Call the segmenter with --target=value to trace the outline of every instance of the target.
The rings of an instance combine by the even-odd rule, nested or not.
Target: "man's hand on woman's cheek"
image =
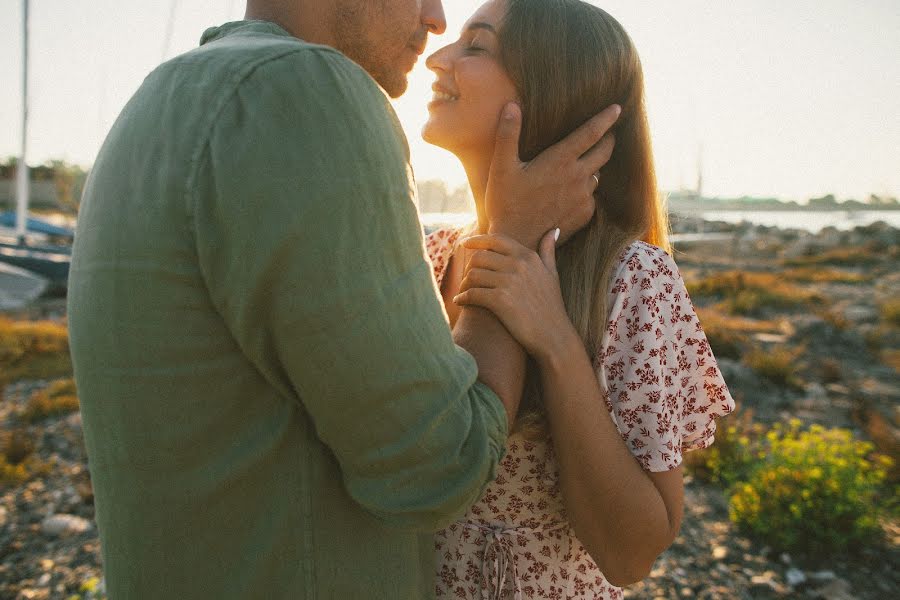
[[[615,141],[610,131],[622,109],[617,105],[612,105],[589,120],[568,136],[525,164],[519,160],[518,150],[521,127],[521,108],[512,102],[505,107],[498,126],[495,147],[486,194],[485,206],[491,232],[508,235],[527,247],[536,249],[538,243],[546,232],[556,227],[561,229],[560,241],[564,241],[588,224],[596,209],[594,192],[598,184],[598,173],[611,157]]]

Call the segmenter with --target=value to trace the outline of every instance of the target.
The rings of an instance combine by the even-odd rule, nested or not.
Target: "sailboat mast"
[[[29,0],[23,0],[23,76],[22,99],[22,128],[21,151],[18,163],[17,176],[17,207],[16,230],[19,243],[24,245],[26,236],[27,214],[29,199],[29,172],[26,160],[27,146],[28,98],[28,42]]]

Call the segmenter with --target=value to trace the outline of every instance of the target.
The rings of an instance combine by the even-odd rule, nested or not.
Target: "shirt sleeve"
[[[671,470],[681,464],[683,452],[709,446],[714,440],[715,419],[733,411],[734,403],[720,372],[677,267],[669,255],[657,248],[644,244],[635,244],[613,281],[610,318],[599,358],[608,408],[625,442],[646,470],[657,472]]]
[[[392,525],[422,530],[437,530],[466,510],[493,477],[507,436],[506,413],[495,393],[478,381],[475,359],[453,343],[424,250],[405,140],[383,91],[356,65],[334,51],[306,49],[262,64],[240,84],[234,96],[223,106],[198,157],[192,207],[197,254],[212,300],[242,351],[268,382],[308,411],[318,436],[338,460],[347,492],[367,510]]]

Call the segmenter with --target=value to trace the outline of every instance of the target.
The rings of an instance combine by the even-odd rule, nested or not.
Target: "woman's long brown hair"
[[[619,254],[634,241],[640,239],[669,251],[667,214],[657,189],[644,96],[643,72],[635,46],[620,24],[602,9],[578,0],[506,0],[507,10],[498,35],[504,66],[517,88],[523,112],[520,158],[529,160],[576,129],[588,119],[615,102],[623,109],[614,127],[615,147],[611,158],[599,174],[600,184],[596,191],[597,211],[591,222],[557,250],[557,262],[565,308],[590,357],[596,357],[608,324],[610,279]],[[540,386],[535,365],[529,364],[525,395],[516,427],[530,436],[546,435],[546,413],[540,398]]]

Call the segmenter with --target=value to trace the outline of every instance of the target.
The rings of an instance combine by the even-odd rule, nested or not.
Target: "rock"
[[[51,573],[43,573],[37,581],[37,585],[43,587],[47,586],[50,582],[51,578]]]
[[[7,509],[4,507],[0,506],[0,529],[6,526],[8,520],[8,516]]]
[[[809,574],[809,578],[811,582],[818,583],[822,583],[829,582],[837,578],[837,575],[833,571],[829,570],[823,570],[815,572]]]
[[[839,578],[837,578],[814,592],[814,597],[824,600],[856,600],[856,596],[851,593],[851,587],[848,582]]]
[[[801,585],[806,582],[807,578],[803,571],[799,569],[791,567],[793,568],[788,569],[785,576],[786,581],[790,587],[795,587]]]
[[[753,595],[771,592],[778,594],[785,594],[788,590],[775,579],[775,573],[772,571],[766,571],[765,573],[752,576],[750,590]]]
[[[789,554],[787,553],[781,553],[780,558],[781,562],[787,565],[791,564],[792,560]]]
[[[64,514],[58,514],[45,518],[41,526],[44,533],[50,536],[65,536],[84,533],[91,528],[91,522],[83,518],[74,515]]]
[[[721,560],[727,557],[728,553],[728,549],[723,546],[717,546],[713,548],[712,554],[713,558],[717,560]]]
[[[879,311],[873,307],[862,305],[852,305],[845,308],[843,312],[844,318],[852,323],[874,323],[878,321],[879,317]]]

